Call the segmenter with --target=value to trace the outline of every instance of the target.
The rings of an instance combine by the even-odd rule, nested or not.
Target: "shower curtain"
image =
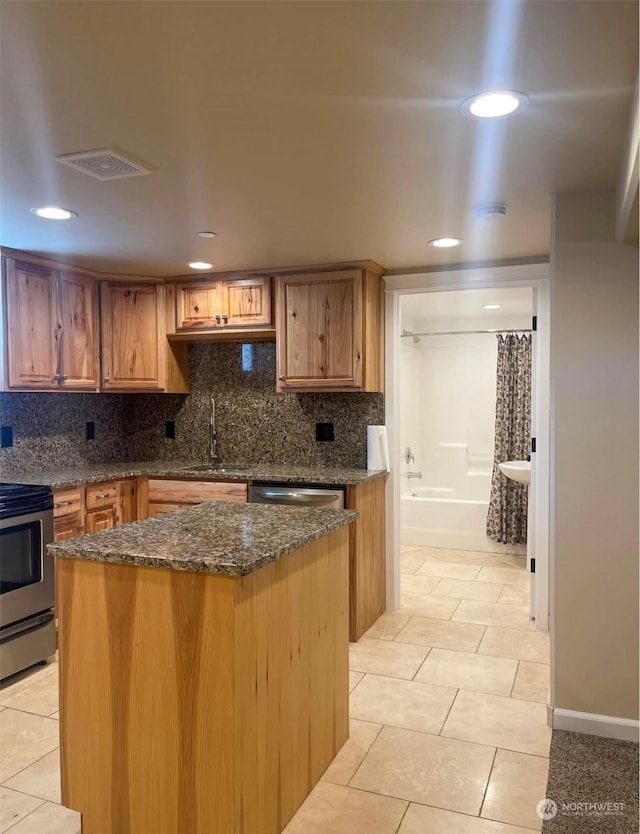
[[[498,345],[496,405],[494,460],[489,508],[487,517],[486,534],[492,540],[507,544],[524,544],[527,539],[527,513],[528,487],[506,477],[498,468],[499,463],[510,460],[525,460],[530,451],[531,411],[531,335],[498,334]]]

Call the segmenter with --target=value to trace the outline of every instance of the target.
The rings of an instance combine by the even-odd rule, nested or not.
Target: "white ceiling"
[[[388,269],[459,262],[543,256],[549,253],[550,198],[553,193],[615,186],[637,71],[637,4],[633,2],[568,0],[403,2],[2,2],[1,63],[1,243],[47,254],[104,271],[165,275],[184,273],[186,260],[209,259],[221,270],[373,258]],[[122,148],[158,168],[152,175],[101,183],[54,161],[56,155],[111,146]],[[528,93],[531,103],[523,113],[489,123],[462,118],[458,108],[464,99],[486,87],[511,87]],[[474,203],[501,199],[510,205],[507,219],[489,225],[473,220]],[[66,224],[30,216],[30,207],[53,203],[77,210],[81,217]],[[440,235],[461,235],[466,242],[457,250],[434,250],[426,241]],[[195,237],[204,228],[218,233],[212,242]]]
[[[496,289],[472,289],[460,291],[428,292],[404,295],[400,297],[401,313],[401,326],[409,330],[431,330],[444,329],[450,326],[454,330],[467,327],[466,322],[472,322],[473,328],[502,326],[529,327],[533,308],[532,288],[498,288]],[[500,304],[500,310],[483,310],[484,304]]]

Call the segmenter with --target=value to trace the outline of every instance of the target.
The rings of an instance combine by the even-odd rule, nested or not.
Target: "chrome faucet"
[[[412,462],[415,462],[415,457],[410,448],[411,447],[407,447],[404,454],[405,462],[408,464]]]
[[[416,478],[418,479],[422,479],[422,472],[413,472],[409,471],[408,473],[407,471],[407,477],[408,479],[412,479]]]
[[[211,397],[210,406],[209,435],[209,458],[210,462],[214,463],[218,461],[217,450],[216,416],[215,409],[215,400]]]

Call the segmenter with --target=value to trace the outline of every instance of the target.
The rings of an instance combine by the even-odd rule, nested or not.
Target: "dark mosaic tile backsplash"
[[[366,464],[366,425],[384,423],[384,398],[382,394],[275,394],[275,344],[271,342],[244,346],[240,344],[192,344],[189,348],[190,395],[139,394],[0,394],[0,424],[13,426],[14,446],[0,449],[0,471],[11,468],[30,469],[89,463],[154,459],[207,460],[209,444],[208,420],[211,397],[216,399],[218,455],[222,462],[281,463],[365,468]],[[315,422],[334,422],[334,442],[315,441]],[[85,441],[85,421],[95,421],[95,440]],[[165,421],[175,420],[175,439],[165,439]]]

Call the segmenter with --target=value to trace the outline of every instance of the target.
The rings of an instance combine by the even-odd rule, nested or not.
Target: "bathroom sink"
[[[509,478],[519,483],[526,484],[530,484],[531,465],[529,461],[516,460],[499,463],[500,470]]]

